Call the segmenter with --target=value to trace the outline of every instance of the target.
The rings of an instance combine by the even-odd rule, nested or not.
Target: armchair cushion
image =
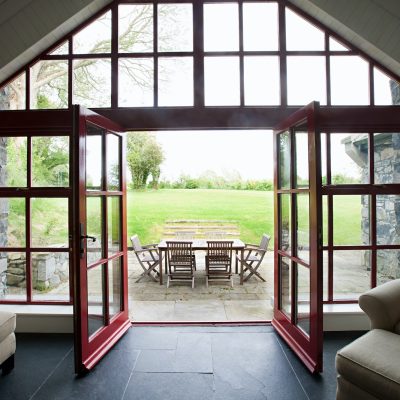
[[[1,342],[9,335],[15,331],[16,323],[16,317],[14,313],[6,311],[0,311],[0,342]]]
[[[336,368],[341,377],[375,397],[390,400],[400,399],[400,370],[399,366],[400,354],[400,336],[384,330],[378,329],[374,329],[342,349],[338,353],[336,357]]]

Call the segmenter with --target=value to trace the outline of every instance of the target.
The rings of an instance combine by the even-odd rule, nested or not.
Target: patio
[[[166,283],[162,286],[146,277],[139,282],[135,282],[141,274],[142,270],[133,252],[129,251],[129,298],[130,315],[133,320],[143,322],[194,321],[199,322],[206,321],[210,322],[235,321],[250,321],[271,320],[273,311],[271,300],[273,295],[273,252],[268,251],[259,270],[266,281],[265,283],[253,276],[241,286],[239,275],[234,275],[234,287],[232,288],[225,282],[212,282],[207,289],[205,281],[205,265],[204,258],[205,252],[196,251],[196,259],[197,269],[195,273],[195,288],[191,289],[190,285],[186,283],[174,283],[167,290]]]

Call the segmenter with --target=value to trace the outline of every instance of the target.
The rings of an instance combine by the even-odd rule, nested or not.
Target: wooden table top
[[[176,242],[191,242],[192,244],[192,250],[207,250],[207,240],[210,241],[224,241],[226,240],[219,240],[197,239],[190,240],[172,239],[164,239],[158,244],[158,248],[161,250],[166,250],[167,248],[167,241]],[[238,239],[233,239],[231,240],[227,239],[226,241],[232,241],[232,249],[236,250],[240,250],[244,248],[245,244],[242,240]]]

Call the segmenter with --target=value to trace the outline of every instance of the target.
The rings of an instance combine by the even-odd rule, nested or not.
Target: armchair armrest
[[[371,329],[382,329],[390,331],[394,331],[395,326],[400,322],[400,279],[391,281],[370,290],[359,297],[359,304],[362,310],[366,313],[370,320]]]

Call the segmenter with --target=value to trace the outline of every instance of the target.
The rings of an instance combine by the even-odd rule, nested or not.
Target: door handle
[[[81,240],[86,239],[90,239],[93,241],[91,242],[96,242],[96,237],[87,235],[81,235]]]

